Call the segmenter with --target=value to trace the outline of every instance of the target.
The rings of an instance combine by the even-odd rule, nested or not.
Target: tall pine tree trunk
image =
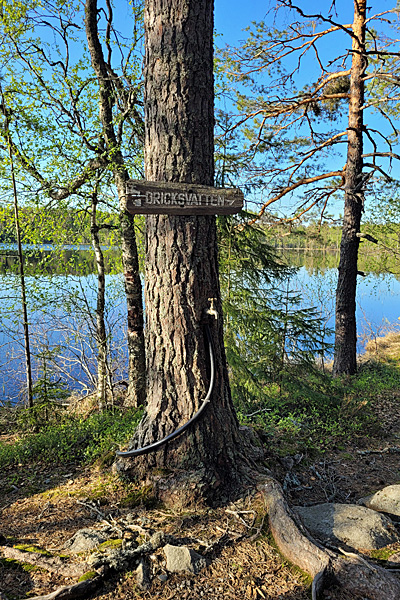
[[[354,0],[354,10],[352,56],[348,128],[348,147],[345,174],[345,200],[339,268],[336,296],[335,351],[333,370],[334,375],[354,374],[357,368],[356,357],[356,302],[357,268],[360,225],[364,199],[363,190],[363,122],[364,84],[363,77],[367,64],[365,48],[366,0]]]
[[[169,495],[186,503],[195,499],[197,493],[210,498],[237,486],[240,478],[238,460],[241,447],[239,430],[231,399],[223,341],[221,302],[219,284],[216,227],[215,216],[159,216],[146,217],[146,261],[145,284],[147,373],[148,381],[147,412],[130,447],[141,447],[154,442],[171,433],[187,421],[198,410],[207,391],[210,375],[209,355],[204,326],[208,322],[214,343],[216,378],[211,401],[202,419],[179,437],[169,442],[160,450],[138,457],[119,460],[119,468],[133,475],[150,473],[153,468],[163,468],[173,473],[162,493],[162,479],[158,491],[165,501]],[[146,55],[145,111],[146,119],[145,167],[147,180],[213,185],[214,166],[213,161],[213,0],[147,0],[145,10]],[[219,318],[206,314],[212,297]],[[192,485],[187,488],[181,487],[177,473],[182,473],[182,478],[192,480]]]

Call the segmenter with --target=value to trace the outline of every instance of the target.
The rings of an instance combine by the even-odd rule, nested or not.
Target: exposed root
[[[258,487],[266,502],[271,531],[280,551],[293,563],[308,573],[314,578],[313,589],[313,600],[317,599],[322,590],[333,582],[349,593],[373,600],[398,600],[400,596],[400,580],[391,573],[381,567],[373,565],[355,553],[344,557],[319,545],[307,532],[287,504],[281,486],[276,480],[270,478],[261,482]]]

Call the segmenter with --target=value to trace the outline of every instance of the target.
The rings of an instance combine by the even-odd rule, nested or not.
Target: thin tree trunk
[[[105,306],[105,275],[104,258],[100,243],[99,234],[99,228],[97,224],[97,208],[98,200],[96,191],[93,191],[91,199],[91,229],[92,243],[95,254],[97,273],[97,295],[96,314],[97,360],[97,393],[99,409],[104,411],[107,401],[107,336],[104,316]]]
[[[27,405],[30,409],[33,405],[33,390],[32,371],[29,329],[27,307],[25,277],[23,259],[23,254],[20,231],[19,209],[18,204],[18,197],[15,178],[13,158],[10,142],[8,145],[10,162],[14,201],[14,209],[15,223],[18,251],[20,279],[21,299],[23,318],[24,339],[25,353],[25,368],[27,388]]]
[[[187,503],[196,499],[196,494],[206,497],[222,495],[229,487],[238,489],[240,481],[238,459],[241,446],[238,424],[232,405],[223,340],[223,324],[219,282],[215,216],[159,216],[146,217],[146,268],[145,277],[146,345],[148,387],[147,413],[131,446],[140,447],[156,441],[171,433],[187,421],[199,408],[208,388],[210,373],[208,350],[203,326],[208,319],[212,335],[216,360],[216,380],[211,402],[202,419],[188,431],[156,452],[134,459],[120,459],[118,467],[133,476],[150,474],[152,469],[165,468],[176,478],[158,486],[158,493],[165,500]],[[146,121],[145,167],[147,180],[195,183],[213,185],[213,0],[147,0],[145,7],[146,56],[145,109]],[[184,470],[191,472],[182,474],[183,480],[192,479],[192,486],[180,489],[179,474]],[[210,307],[210,297],[219,317],[205,316]]]
[[[93,68],[96,74],[99,85],[99,110],[107,152],[108,160],[112,169],[119,199],[123,266],[125,287],[127,302],[127,318],[129,366],[128,404],[135,406],[144,405],[146,390],[144,336],[142,299],[142,287],[140,278],[138,257],[134,225],[134,218],[126,209],[126,183],[129,177],[113,125],[114,90],[108,67],[104,59],[103,52],[98,36],[97,23],[97,0],[86,0],[85,15],[86,34]]]
[[[364,200],[363,189],[363,122],[364,84],[363,77],[367,64],[365,48],[366,0],[355,0],[354,5],[353,37],[352,50],[352,63],[350,79],[350,90],[348,132],[348,144],[347,159],[345,171],[345,201],[336,297],[335,350],[333,373],[336,376],[344,374],[354,374],[357,368],[356,357],[356,302],[357,268],[359,241],[360,226]]]
[[[123,196],[120,195],[120,227],[125,290],[127,302],[127,319],[128,363],[128,387],[126,405],[138,407],[145,404],[146,398],[146,375],[144,329],[143,306],[143,295],[139,269],[139,264],[134,225],[134,217],[125,208],[125,184],[126,180],[124,177],[124,186]]]

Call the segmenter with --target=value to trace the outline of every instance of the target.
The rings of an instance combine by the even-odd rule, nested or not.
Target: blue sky
[[[252,21],[257,21],[265,20],[268,24],[272,24],[277,15],[274,10],[275,0],[215,0],[215,27],[217,34],[223,34],[217,38],[216,45],[221,48],[226,44],[236,46],[243,40],[249,35],[243,29],[250,26]],[[321,11],[325,16],[330,12],[333,20],[350,25],[353,19],[353,3],[349,0],[338,0],[334,3],[330,0],[301,0],[297,0],[297,4],[308,14],[315,14]],[[339,55],[349,46],[349,39],[339,33],[330,35],[326,40],[322,40],[319,49],[322,54],[331,57],[333,51]],[[392,9],[396,6],[396,0],[371,0],[368,4],[369,9],[368,13],[369,17],[377,13]],[[369,124],[383,133],[389,133],[387,122],[378,115],[369,112],[365,113]],[[301,78],[319,66],[312,55],[305,63],[306,69],[300,74]],[[288,22],[288,12],[281,10],[274,24],[285,26]],[[332,208],[335,215],[342,210],[342,201],[339,199],[336,206]],[[373,27],[385,30],[385,23],[372,23]],[[394,164],[392,175],[396,176],[399,166]],[[342,149],[343,154],[341,167],[345,160],[345,145]],[[366,151],[370,151],[368,141],[365,140]],[[335,161],[333,169],[339,168]],[[343,115],[347,114],[347,109],[344,109]],[[397,37],[396,33],[389,34]]]
[[[241,31],[253,21],[259,21],[263,19],[270,6],[269,0],[215,0],[215,28],[217,32],[223,34],[222,42],[231,44],[235,44],[238,40],[245,39],[246,34]],[[219,45],[222,45],[220,37]]]

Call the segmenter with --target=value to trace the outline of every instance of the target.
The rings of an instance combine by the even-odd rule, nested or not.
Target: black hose
[[[187,430],[189,426],[198,421],[200,417],[203,413],[207,405],[210,401],[215,379],[215,360],[212,340],[210,328],[206,323],[205,328],[208,343],[210,358],[210,380],[208,392],[199,409],[186,423],[170,434],[158,441],[141,448],[125,451],[116,451],[117,456],[126,457],[131,457],[146,454],[155,451],[168,442],[174,439]]]

